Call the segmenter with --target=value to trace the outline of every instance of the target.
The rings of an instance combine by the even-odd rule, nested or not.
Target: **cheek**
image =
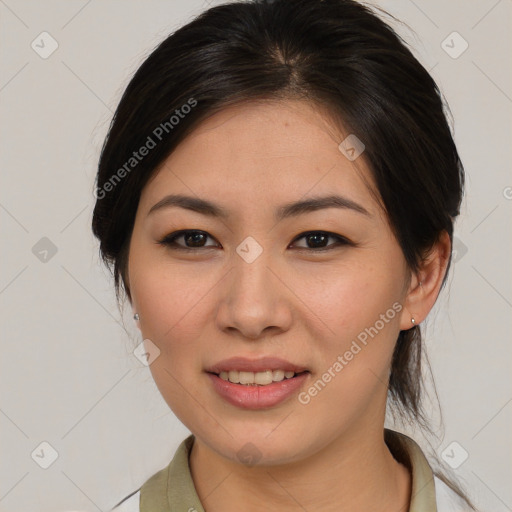
[[[142,334],[160,344],[169,338],[182,340],[180,333],[188,339],[199,333],[199,312],[203,306],[203,298],[207,298],[208,290],[215,284],[215,276],[205,268],[205,263],[173,259],[164,248],[156,246],[135,230],[129,256],[129,277],[133,303],[140,315]]]
[[[198,271],[196,264],[178,264],[170,262],[164,251],[155,251],[154,248],[148,249],[141,245],[133,247],[130,256],[130,282],[134,307],[139,312],[142,337],[148,339],[158,347],[160,354],[149,367],[153,377],[164,398],[172,409],[180,410],[184,397],[183,386],[193,395],[198,381],[196,377],[201,371],[201,340],[204,336],[204,319],[210,316],[206,308],[212,306],[208,304],[209,292],[217,280],[213,272]]]
[[[341,348],[346,342],[356,338],[362,332],[378,323],[377,327],[381,330],[389,331],[388,326],[398,327],[399,317],[396,311],[397,307],[395,303],[399,304],[402,299],[401,294],[401,279],[399,275],[394,276],[386,269],[377,266],[368,261],[366,265],[355,265],[341,269],[326,268],[305,279],[297,280],[295,286],[298,296],[304,297],[307,304],[323,323],[327,337],[332,340],[338,339],[339,343],[333,343],[337,348]],[[384,315],[386,329],[382,329],[381,315]]]
[[[341,425],[348,425],[356,418],[364,417],[370,411],[377,415],[381,413],[386,400],[388,372],[399,329],[399,321],[401,308],[400,283],[388,277],[381,277],[377,268],[376,271],[353,272],[324,282],[324,287],[310,287],[309,304],[325,323],[324,336],[319,333],[313,349],[319,356],[317,370],[312,377],[311,384],[299,398],[307,418],[328,418],[333,437]]]
[[[392,268],[391,262],[382,262],[378,265],[367,259],[364,265],[353,265],[341,272],[327,270],[325,279],[309,279],[308,305],[317,313],[325,327],[318,335],[314,350],[319,356],[318,370],[314,376],[313,387],[306,391],[303,402],[310,400],[312,408],[320,415],[329,414],[340,423],[363,413],[372,401],[385,400],[389,368],[400,325],[401,297],[402,284],[400,272],[393,273],[387,269]],[[333,403],[339,406],[328,412]],[[303,293],[307,290],[304,284]]]
[[[181,265],[179,271],[173,264],[155,264],[145,265],[144,270],[136,272],[132,285],[134,298],[137,302],[141,320],[142,338],[151,340],[161,352],[149,367],[157,388],[170,408],[188,429],[197,428],[195,418],[198,413],[191,405],[193,398],[201,396],[203,383],[197,378],[201,373],[201,354],[204,349],[201,345],[205,329],[204,319],[209,317],[208,293],[215,281],[210,273],[204,273],[204,279],[199,279],[197,271],[193,271],[193,266]],[[206,417],[202,419],[205,424],[214,419]]]

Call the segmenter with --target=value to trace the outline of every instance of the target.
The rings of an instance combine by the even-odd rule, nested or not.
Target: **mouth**
[[[224,370],[218,373],[212,372],[206,372],[213,390],[224,400],[235,407],[248,410],[270,409],[288,401],[308,384],[310,372],[306,370],[297,373],[290,370],[286,372],[282,370],[270,370],[259,372],[248,372],[233,370],[228,371]]]
[[[236,357],[221,361],[205,370],[213,389],[222,399],[239,408],[253,410],[272,408],[287,401],[309,382],[310,371],[303,366],[292,363],[282,358],[266,357],[255,359],[240,357]]]

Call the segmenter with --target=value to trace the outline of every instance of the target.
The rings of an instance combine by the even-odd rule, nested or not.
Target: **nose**
[[[252,340],[256,340],[269,335],[274,331],[274,335],[286,331],[290,328],[292,320],[291,304],[289,302],[289,294],[287,288],[278,277],[279,272],[274,267],[264,251],[256,260],[249,263],[237,254],[233,255],[233,266],[223,285],[220,302],[217,311],[217,324],[220,329],[226,332],[238,333],[240,337]]]

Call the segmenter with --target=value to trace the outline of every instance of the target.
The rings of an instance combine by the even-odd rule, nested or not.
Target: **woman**
[[[206,510],[427,511],[470,510],[471,505],[456,488],[433,473],[419,446],[406,436],[384,428],[387,400],[397,411],[425,424],[421,403],[421,323],[433,307],[450,267],[453,222],[459,213],[464,176],[435,82],[391,29],[369,9],[352,0],[257,0],[213,7],[166,39],[142,64],[128,86],[117,109],[99,161],[93,227],[104,261],[113,268],[117,293],[125,291],[144,341],[144,355],[165,402],[192,433],[179,447],[172,461],[114,509],[118,511]]]

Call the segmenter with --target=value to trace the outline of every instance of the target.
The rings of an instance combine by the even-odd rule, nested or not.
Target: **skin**
[[[129,249],[128,278],[134,312],[139,312],[142,337],[150,340],[162,351],[150,367],[157,386],[173,412],[196,437],[189,461],[195,486],[206,511],[260,511],[262,502],[268,510],[349,511],[408,510],[412,482],[407,469],[393,458],[382,438],[391,355],[400,330],[412,328],[411,317],[419,324],[433,306],[439,291],[450,251],[449,237],[444,233],[416,274],[411,274],[384,213],[368,187],[375,187],[363,155],[351,163],[337,148],[346,135],[328,121],[319,108],[300,101],[248,102],[222,111],[207,119],[177,147],[142,191]],[[226,403],[213,389],[204,368],[234,355],[254,358],[269,354],[307,367],[310,373],[302,391],[310,387],[349,347],[358,334],[374,324],[396,302],[403,307],[307,405],[299,402],[296,395],[269,410],[247,411]],[[369,216],[350,209],[328,208],[275,222],[273,212],[281,204],[335,193],[350,199],[367,209]],[[207,199],[229,210],[230,215],[223,220],[178,207],[163,208],[148,214],[151,207],[171,192]],[[156,243],[167,235],[182,229],[197,229],[207,233],[200,247],[188,252]],[[326,240],[329,250],[320,251],[306,238],[296,238],[306,231],[322,231],[344,236],[353,243],[337,246],[335,237]],[[260,256],[248,264],[235,250],[250,235],[264,249]],[[236,454],[248,442],[256,446],[261,458],[253,466],[243,465]],[[183,236],[176,243],[186,247]]]

